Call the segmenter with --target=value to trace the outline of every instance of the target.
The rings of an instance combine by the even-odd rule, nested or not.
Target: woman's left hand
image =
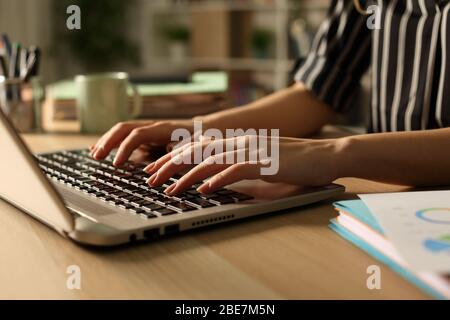
[[[174,150],[147,166],[144,171],[152,175],[147,181],[150,186],[160,186],[176,173],[190,169],[187,173],[165,190],[168,195],[175,195],[208,178],[211,178],[196,189],[202,193],[210,193],[224,186],[246,179],[261,179],[268,182],[282,182],[290,184],[309,186],[316,186],[327,185],[339,177],[339,139],[317,140],[286,138],[274,138],[259,136],[241,136],[236,138],[215,140],[203,139],[199,142],[191,143]],[[202,157],[200,163],[194,161],[196,156],[205,154],[212,154],[207,157]],[[234,147],[227,149],[230,144]]]

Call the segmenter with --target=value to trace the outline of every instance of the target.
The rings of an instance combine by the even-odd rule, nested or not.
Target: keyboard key
[[[92,196],[97,197],[103,197],[106,195],[102,192],[95,192],[91,194]]]
[[[164,191],[166,188],[162,186],[158,186],[156,187],[152,187],[152,191],[159,193],[164,193]]]
[[[159,196],[156,194],[147,194],[149,195],[145,195],[144,198],[145,200],[149,201],[154,202],[158,200],[159,200],[160,196]]]
[[[126,210],[133,208],[135,208],[130,204],[126,203],[122,203],[117,206],[124,209],[128,209]]]
[[[140,207],[142,204],[146,203],[146,200],[145,200],[141,198],[137,198],[140,200],[133,200],[129,201],[129,203],[136,207]]]
[[[128,185],[123,188],[125,192],[134,193],[135,193],[142,190],[142,189],[135,186]]]
[[[210,194],[199,194],[199,198],[200,197],[204,199],[208,199],[206,200],[217,197],[218,195],[214,193]]]
[[[199,193],[196,189],[190,189],[184,192],[186,192],[186,193],[191,195],[196,196],[200,195],[200,191]]]
[[[103,194],[103,196],[99,196],[98,199],[103,200],[101,201],[107,202],[111,200],[114,200],[114,198],[110,196]]]
[[[141,204],[141,206],[142,208],[154,211],[162,209],[164,209],[165,208],[155,203],[149,202]]]
[[[239,201],[244,201],[253,199],[253,197],[245,194],[239,193],[232,193],[234,194],[230,194],[230,197],[234,199],[236,201],[241,202]]]
[[[123,200],[124,201],[128,201],[128,197],[130,197],[130,194],[128,193],[117,190],[115,191],[117,192],[110,192],[109,194],[116,198],[119,198]]]
[[[148,193],[149,195],[149,191],[148,190],[144,190],[140,188],[136,188],[135,192],[134,190],[133,193],[134,194],[138,195],[142,197],[143,197],[147,195]]]
[[[149,178],[149,175],[146,173],[139,170],[140,171],[135,171],[133,172],[133,176],[140,178],[142,179],[140,180],[145,180]]]
[[[158,216],[154,214],[146,211],[144,211],[144,212],[139,215],[146,217],[147,218],[155,218]]]
[[[124,198],[124,202],[125,201],[129,203],[133,204],[133,202],[141,202],[145,201],[145,200],[139,197],[138,197],[131,195],[128,194],[128,196]]]
[[[211,203],[215,204],[220,205],[226,204],[233,203],[235,202],[233,198],[226,196],[216,196],[209,199],[208,199]]]
[[[235,191],[226,189],[219,189],[221,190],[217,190],[215,193],[222,195],[230,195],[236,193]]]
[[[168,207],[177,211],[185,212],[193,210],[195,210],[198,208],[189,205],[185,203],[182,203],[178,202],[176,203],[172,203],[167,206],[170,206]]]
[[[187,200],[195,198],[193,195],[191,195],[184,193],[180,193],[180,194],[172,196],[172,198],[175,198],[173,199],[181,201],[183,200]]]
[[[161,208],[163,209],[152,210],[164,216],[169,215],[175,214],[178,212],[167,208]]]
[[[160,196],[160,198],[156,200],[156,203],[161,204],[159,205],[165,206],[169,204],[176,203],[178,203],[178,201],[169,197]]]
[[[77,185],[73,187],[76,188],[74,189],[81,191],[88,188],[87,186],[81,185]]]
[[[83,184],[94,190],[99,191],[105,186],[101,183],[96,181],[88,181]]]
[[[143,209],[134,207],[132,207],[128,209],[131,212],[137,214],[141,214],[147,212]]]
[[[215,205],[206,200],[201,198],[193,198],[191,199],[185,200],[185,202],[191,205],[202,208],[206,208],[214,206]]]
[[[91,189],[84,189],[83,192],[88,194],[95,193],[95,190]]]
[[[110,200],[109,199],[108,203],[118,206],[120,206],[126,203],[124,203],[124,202],[119,199],[114,199],[114,198]]]

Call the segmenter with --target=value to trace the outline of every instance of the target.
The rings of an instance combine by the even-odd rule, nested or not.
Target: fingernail
[[[155,167],[155,163],[153,163],[155,162],[151,163],[144,168],[143,171],[147,173],[151,172],[151,170]]]
[[[207,192],[210,187],[210,182],[208,181],[204,183],[196,189],[199,192],[203,193]]]
[[[173,184],[166,188],[164,191],[166,194],[170,195],[173,190],[175,189],[176,185],[176,183],[173,183]]]
[[[152,185],[155,180],[156,180],[157,174],[153,174],[149,179],[146,180],[147,184]]]
[[[116,156],[113,161],[113,165],[117,167],[118,165],[119,167],[121,163],[120,162],[118,157]]]

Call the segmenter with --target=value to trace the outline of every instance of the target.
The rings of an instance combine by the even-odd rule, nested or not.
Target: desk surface
[[[285,214],[263,216],[245,221],[196,231],[155,242],[121,248],[101,250],[85,248],[65,239],[50,229],[0,200],[0,298],[50,298],[73,299],[85,298],[184,299],[277,299],[281,298],[294,299],[391,299],[396,298],[420,299],[428,297],[389,269],[341,238],[327,227],[329,220],[337,214],[330,205],[333,200],[300,209],[292,210]],[[25,135],[25,140],[34,152],[38,152],[68,148],[82,148],[95,141],[95,137],[68,135]],[[371,192],[398,191],[400,187],[353,179],[343,179],[338,182],[347,186],[347,193],[338,199],[354,198],[357,192]],[[382,272],[382,290],[369,290],[366,286],[366,268],[373,264],[380,265]],[[68,290],[66,286],[67,275],[66,270],[69,265],[78,265],[81,270],[81,290]]]

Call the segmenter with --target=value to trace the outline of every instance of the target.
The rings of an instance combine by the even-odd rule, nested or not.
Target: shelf
[[[150,68],[167,68],[167,66],[173,66],[173,68],[178,68],[181,66],[193,69],[198,68],[219,68],[225,70],[241,70],[275,72],[290,72],[295,61],[293,60],[285,60],[265,59],[243,58],[189,58],[179,63],[175,63],[166,58],[152,59],[150,66]]]
[[[303,4],[289,2],[285,4],[281,4],[277,3],[271,4],[245,3],[241,1],[230,1],[220,0],[218,1],[213,0],[201,2],[175,4],[171,3],[149,4],[148,7],[153,13],[175,13],[198,12],[223,10],[232,11],[267,11],[272,12],[294,10],[300,10],[317,11],[326,10],[329,4],[325,1],[311,1],[307,3],[301,3]]]
[[[266,77],[271,87],[277,90],[285,87],[289,82],[289,75],[295,63],[294,59],[289,59],[290,45],[288,36],[291,18],[311,11],[319,22],[329,6],[329,0],[306,0],[302,1],[282,0],[265,1],[223,0],[181,1],[149,1],[141,0],[145,6],[142,11],[145,23],[143,27],[142,39],[149,39],[151,34],[156,35],[158,31],[158,23],[163,25],[173,23],[182,18],[182,24],[191,29],[193,35],[191,45],[191,53],[193,57],[175,63],[166,55],[168,44],[164,37],[153,37],[154,41],[143,48],[142,59],[144,66],[143,70],[148,72],[165,73],[196,70],[223,70],[232,73],[249,72],[249,82],[253,82],[256,77]],[[252,51],[245,39],[251,36],[251,28],[268,28],[273,34],[273,46],[269,59],[252,58]],[[233,39],[237,42],[237,47],[229,45]],[[201,43],[208,43],[209,47],[202,49]],[[232,32],[239,35],[232,38]],[[217,30],[213,35],[209,30]],[[224,38],[223,42],[215,41]]]

